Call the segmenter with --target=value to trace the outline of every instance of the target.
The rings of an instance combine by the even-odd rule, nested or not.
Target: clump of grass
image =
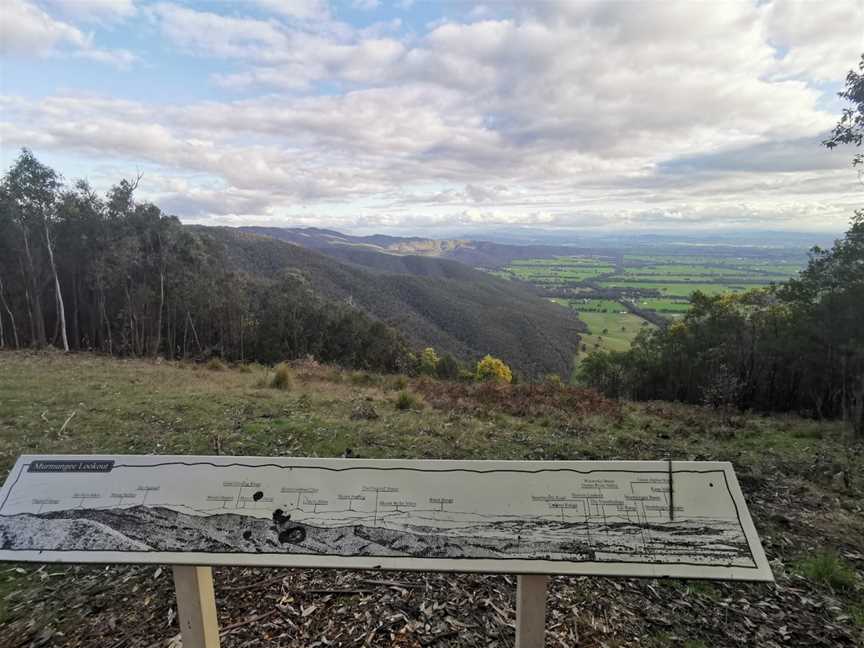
[[[864,604],[860,604],[858,605],[854,605],[849,608],[849,615],[853,623],[857,626],[864,628]]]
[[[797,562],[796,566],[799,573],[812,580],[838,591],[849,591],[855,588],[856,580],[856,572],[834,552],[820,552]]]
[[[401,390],[398,395],[395,404],[396,409],[401,411],[414,410],[419,410],[423,408],[423,401],[419,396],[407,390]]]
[[[263,368],[260,364],[256,362],[250,363],[244,363],[238,366],[241,373],[253,373],[259,371]]]
[[[406,376],[399,374],[400,375],[391,376],[387,378],[384,384],[384,388],[391,390],[403,390],[407,388],[408,384],[408,380]]]
[[[352,385],[359,386],[367,386],[372,385],[375,381],[374,377],[367,372],[355,371],[350,374],[350,381]]]
[[[206,364],[206,369],[213,371],[223,371],[227,369],[226,365],[221,358],[216,357],[212,357]]]
[[[292,388],[293,384],[290,367],[285,363],[280,363],[275,368],[274,373],[270,382],[270,386],[275,389],[286,391]]]

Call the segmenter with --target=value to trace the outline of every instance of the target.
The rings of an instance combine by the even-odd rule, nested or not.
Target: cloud
[[[0,54],[4,57],[30,57],[43,58],[71,53],[72,56],[124,68],[132,64],[138,57],[125,50],[117,50],[99,49],[93,45],[93,35],[84,33],[74,26],[54,18],[38,7],[22,0],[6,0],[3,6],[3,18],[0,22]]]
[[[781,74],[806,77],[821,81],[841,81],[848,70],[855,66],[864,48],[864,0],[853,0],[823,3],[818,6],[808,1],[775,0],[763,6],[765,31],[768,42],[784,51],[777,67]]]
[[[4,4],[3,19],[0,23],[0,51],[3,55],[36,56],[48,56],[57,46],[68,45],[79,48],[90,47],[89,38],[73,26],[56,20],[37,7],[20,0],[9,0]]]
[[[849,153],[840,149],[827,149],[820,144],[830,135],[827,131],[821,136],[800,138],[792,140],[773,140],[744,147],[703,154],[689,155],[662,162],[657,167],[661,173],[747,172],[790,172],[849,168]]]
[[[289,45],[287,34],[277,21],[225,16],[215,13],[198,11],[174,4],[160,3],[148,8],[151,15],[155,17],[164,36],[177,46],[187,51],[209,56],[252,59],[261,61],[280,58]]]
[[[254,0],[255,4],[264,9],[289,18],[311,20],[325,20],[330,18],[330,12],[328,4],[325,0]]]
[[[822,55],[838,66],[852,49],[846,43],[856,13],[832,8],[827,14],[844,26],[820,32],[808,26],[798,4],[647,2],[637,12],[627,3],[519,3],[503,18],[494,3],[482,15],[435,24],[416,34],[388,21],[361,28],[343,22],[325,2],[258,0],[256,12],[205,10],[164,2],[137,10],[152,20],[165,45],[204,59],[215,68],[213,98],[181,103],[112,100],[68,92],[35,100],[6,97],[0,133],[4,144],[67,152],[89,159],[140,160],[156,167],[161,177],[184,177],[184,185],[153,190],[178,215],[224,222],[239,219],[297,222],[316,218],[328,226],[526,224],[565,227],[623,224],[641,227],[673,222],[686,227],[776,222],[842,227],[860,190],[842,151],[825,151],[818,143],[836,119],[825,111],[822,80],[844,75],[847,64],[831,77]],[[17,0],[28,20],[48,35],[11,42],[20,48],[71,49],[80,57],[101,57],[81,31]]]

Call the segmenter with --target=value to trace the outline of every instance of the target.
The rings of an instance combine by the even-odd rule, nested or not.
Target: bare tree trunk
[[[81,345],[82,335],[81,336],[79,301],[79,280],[78,280],[77,271],[72,281],[73,291],[73,312],[72,325],[73,347],[80,349]]]
[[[164,286],[164,271],[160,270],[160,297],[158,314],[157,319],[157,325],[156,338],[153,350],[153,356],[157,357],[161,344],[162,332],[163,314],[165,293]]]
[[[194,338],[198,347],[199,354],[201,354],[202,350],[200,339],[197,332],[194,322],[191,317],[191,314],[187,310],[187,315],[190,326],[193,333]]]
[[[183,343],[183,359],[186,360],[188,353],[188,324],[189,320],[188,315],[188,310],[187,313],[187,317],[184,322]]]
[[[48,224],[46,219],[44,226],[45,239],[54,280],[58,311],[59,323],[62,340],[63,348],[65,352],[69,351],[68,337],[67,336],[65,311],[60,284],[53,252],[53,247],[50,238]]]
[[[44,320],[39,289],[30,244],[29,234],[24,226],[22,226],[22,236],[24,244],[24,250],[28,268],[27,279],[30,285],[29,295],[30,309],[33,326],[33,341],[37,346],[41,347],[45,346],[46,342],[45,324]]]
[[[141,355],[140,353],[138,341],[138,329],[136,319],[134,315],[131,294],[128,285],[128,281],[124,285],[125,294],[126,294],[128,317],[128,322],[130,333],[130,344],[133,355]]]
[[[106,301],[103,287],[100,281],[100,298],[99,296],[100,315],[105,325],[109,355],[113,355],[113,343],[110,322],[107,316]]]

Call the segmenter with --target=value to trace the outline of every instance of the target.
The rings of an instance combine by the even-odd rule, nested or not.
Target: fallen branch
[[[368,580],[364,579],[359,581],[360,583],[369,585],[393,587],[405,589],[424,589],[424,585],[391,581],[377,580]]]
[[[76,414],[78,410],[73,410],[72,414],[67,418],[61,427],[58,432],[58,435],[63,433],[62,432],[64,431],[68,424]]]
[[[220,637],[224,637],[229,632],[240,627],[263,620],[280,612],[276,608],[267,612],[227,626],[220,631]]]

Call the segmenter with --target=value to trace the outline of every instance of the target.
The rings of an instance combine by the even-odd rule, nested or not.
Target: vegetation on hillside
[[[195,231],[224,249],[230,268],[255,276],[270,277],[289,268],[307,279],[315,292],[331,300],[347,303],[394,327],[418,350],[430,346],[470,364],[488,353],[504,359],[523,377],[534,378],[552,372],[569,377],[573,363],[573,356],[583,327],[573,312],[538,296],[530,287],[503,280],[459,263],[447,260],[398,257],[372,252],[364,254],[363,265],[342,262],[313,250],[231,228],[211,228],[195,227]]]

